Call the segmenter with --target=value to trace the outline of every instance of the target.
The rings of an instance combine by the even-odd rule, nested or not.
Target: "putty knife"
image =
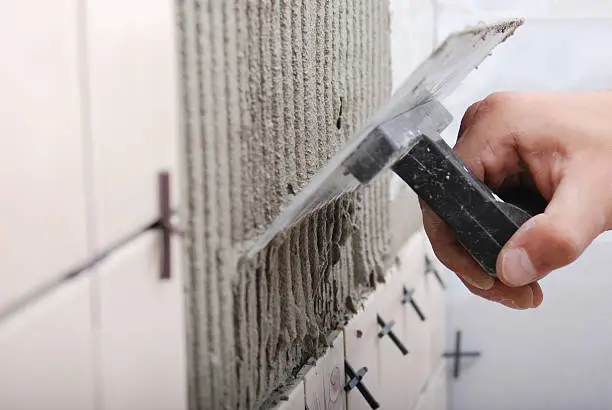
[[[510,193],[511,200],[502,193],[495,193],[471,173],[461,160],[439,135],[454,119],[440,102],[454,90],[466,76],[484,60],[498,44],[506,40],[522,24],[524,20],[510,20],[495,25],[476,27],[450,35],[412,74],[393,96],[388,104],[378,111],[363,129],[320,171],[258,240],[250,250],[250,257],[262,249],[281,232],[299,221],[305,216],[343,195],[369,183],[385,170],[391,169],[408,184],[426,204],[453,229],[457,240],[488,274],[496,276],[496,259],[503,246],[518,228],[532,216],[543,211],[547,203],[538,195],[529,191],[515,190]]]

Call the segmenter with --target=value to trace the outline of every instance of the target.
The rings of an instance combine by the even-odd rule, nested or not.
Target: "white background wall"
[[[55,409],[59,410],[186,409],[187,379],[184,302],[178,237],[174,242],[173,275],[170,280],[160,280],[160,232],[138,233],[159,218],[157,172],[168,171],[177,183],[179,123],[174,10],[172,2],[161,0],[31,0],[0,1],[0,188],[0,408],[15,410]],[[75,277],[67,274],[100,255],[105,256]],[[101,253],[131,237],[131,241],[113,252]],[[176,182],[172,193],[179,198]]]
[[[593,244],[582,258],[570,267],[557,272],[542,282],[546,300],[539,309],[522,312],[511,311],[471,295],[449,271],[444,276],[448,286],[448,347],[452,347],[455,330],[462,330],[465,348],[482,350],[483,356],[479,359],[466,362],[460,380],[450,382],[450,409],[602,409],[612,407],[612,391],[609,387],[612,364],[612,319],[608,316],[612,309],[612,298],[608,297],[612,284],[609,265],[612,261],[610,236],[604,235]],[[612,1],[573,1],[457,0],[415,1],[395,0],[393,32],[395,80],[400,81],[418,61],[431,40],[440,41],[452,31],[480,21],[493,22],[506,17],[524,16],[528,22],[513,38],[501,46],[445,103],[457,120],[445,133],[445,139],[453,144],[462,114],[469,105],[492,92],[501,90],[548,91],[586,90],[612,88],[612,49],[608,46],[612,35]],[[435,25],[434,35],[429,24]]]

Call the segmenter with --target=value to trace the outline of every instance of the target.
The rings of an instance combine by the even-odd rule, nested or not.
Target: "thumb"
[[[610,204],[610,190],[598,175],[602,172],[591,172],[585,167],[577,167],[576,172],[566,175],[558,186],[545,212],[527,221],[514,235],[506,245],[498,257],[497,268],[499,279],[508,286],[516,287],[535,282],[554,270],[567,265],[576,260],[597,236],[605,230],[608,204]]]

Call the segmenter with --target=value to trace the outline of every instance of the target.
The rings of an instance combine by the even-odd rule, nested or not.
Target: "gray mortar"
[[[188,195],[188,259],[189,365],[190,403],[192,409],[248,409],[261,407],[270,394],[285,384],[308,357],[317,357],[327,335],[376,282],[381,279],[396,234],[389,224],[388,180],[384,177],[368,188],[329,204],[278,238],[252,260],[242,259],[246,245],[257,237],[288,202],[390,94],[389,14],[386,0],[282,0],[271,2],[240,0],[181,0],[178,4],[181,53],[185,143],[184,161]]]

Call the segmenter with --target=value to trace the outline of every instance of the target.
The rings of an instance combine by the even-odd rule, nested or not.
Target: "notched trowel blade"
[[[414,137],[426,132],[438,134],[451,123],[452,117],[438,102],[453,92],[465,77],[483,61],[496,46],[508,38],[523,23],[523,19],[513,19],[493,25],[475,27],[452,34],[413,72],[385,106],[380,109],[354,137],[350,139],[347,143],[293,200],[275,221],[256,241],[246,256],[253,256],[267,245],[282,231],[294,225],[307,215],[319,209],[326,204],[370,182],[383,171],[389,168],[410,149]],[[389,138],[389,134],[376,133],[378,127],[402,114],[401,128]]]

